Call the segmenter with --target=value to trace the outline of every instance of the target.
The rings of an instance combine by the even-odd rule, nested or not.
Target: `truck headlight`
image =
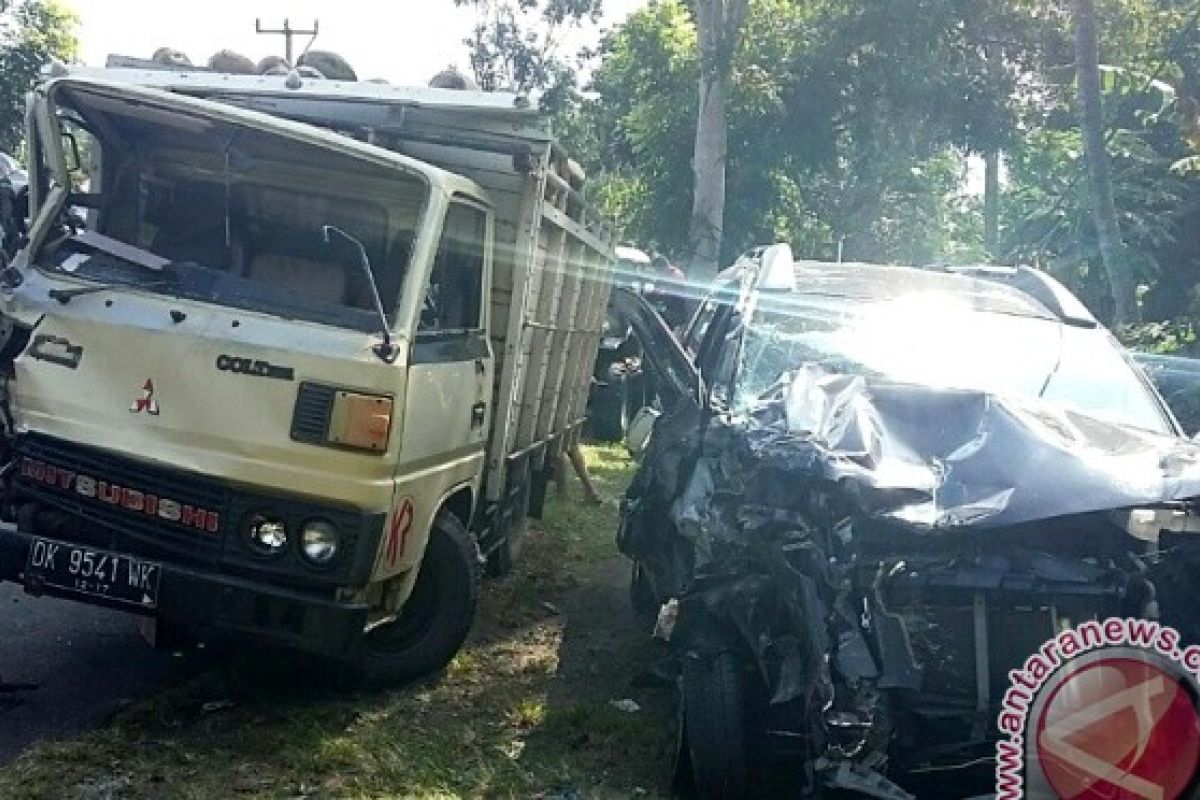
[[[280,515],[264,511],[249,514],[243,526],[245,534],[252,549],[266,555],[275,555],[282,552],[287,543],[287,532],[285,520]]]
[[[301,551],[306,559],[315,565],[322,566],[329,564],[337,554],[340,544],[340,534],[335,525],[325,519],[310,519],[303,524],[300,534],[300,543]]]

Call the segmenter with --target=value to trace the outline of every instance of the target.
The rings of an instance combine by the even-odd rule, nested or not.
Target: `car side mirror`
[[[655,423],[661,414],[661,412],[651,407],[643,407],[634,416],[627,426],[625,440],[625,445],[632,458],[639,461],[649,445]]]

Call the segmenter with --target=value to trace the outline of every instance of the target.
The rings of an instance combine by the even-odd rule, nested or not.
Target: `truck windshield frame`
[[[379,332],[379,314],[358,257],[339,242],[326,242],[322,231],[325,224],[345,229],[365,244],[389,327],[395,329],[402,288],[432,205],[432,185],[425,174],[354,153],[337,142],[321,142],[228,117],[246,113],[232,110],[211,115],[103,87],[60,85],[51,95],[55,127],[69,126],[77,142],[84,131],[83,164],[67,175],[66,193],[56,208],[45,210],[56,219],[49,235],[39,245],[32,263],[49,274],[89,283],[113,284],[112,291],[149,292],[372,333]],[[164,262],[159,275],[90,242],[79,231],[97,234]],[[63,143],[52,139],[40,144],[62,156]]]

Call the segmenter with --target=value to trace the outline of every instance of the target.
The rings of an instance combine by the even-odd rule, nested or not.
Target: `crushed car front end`
[[[1115,403],[1110,390],[1100,418],[1070,402],[919,378],[945,367],[920,354],[900,381],[902,351],[914,347],[911,334],[878,353],[877,330],[852,319],[857,307],[927,292],[924,276],[894,273],[909,289],[828,301],[845,275],[813,272],[815,301],[727,290],[729,304],[694,348],[708,382],[703,403],[673,402],[657,421],[641,467],[626,497],[618,544],[635,563],[635,597],[659,611],[655,634],[670,641],[682,687],[686,730],[689,686],[719,704],[723,687],[736,678],[740,726],[728,726],[719,753],[706,752],[703,737],[682,750],[697,783],[715,776],[695,764],[728,757],[729,742],[743,735],[743,767],[718,776],[752,794],[755,781],[781,779],[814,795],[830,787],[887,797],[942,795],[949,777],[956,797],[991,791],[998,716],[1012,676],[1062,630],[1087,620],[1115,617],[1187,623],[1188,563],[1196,563],[1194,498],[1200,494],[1200,452],[1176,432],[1153,394]],[[1003,292],[987,300],[972,296],[970,313],[1031,314],[1019,322],[1062,342],[1061,323],[1039,305]],[[1020,354],[1035,374],[1059,376],[1063,397],[1073,392],[1073,365],[1055,364],[1071,343],[1056,353]],[[715,682],[712,664],[738,664],[736,676]],[[991,287],[941,282],[936,290],[991,291]],[[1132,370],[1121,384],[1134,393],[1143,387]],[[1120,420],[1121,415],[1144,414],[1145,428]],[[1026,364],[1003,379],[1024,378]]]

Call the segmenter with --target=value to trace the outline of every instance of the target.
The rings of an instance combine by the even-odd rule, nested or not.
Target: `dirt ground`
[[[577,485],[569,499],[550,502],[544,522],[531,526],[514,574],[485,584],[479,618],[468,644],[443,674],[407,688],[377,693],[354,693],[338,687],[328,664],[250,649],[213,649],[212,668],[199,678],[121,713],[106,726],[73,741],[39,744],[0,772],[0,798],[325,797],[527,797],[561,799],[665,796],[669,779],[671,691],[643,684],[657,653],[644,622],[634,616],[627,599],[628,564],[615,553],[616,501],[632,470],[620,449],[599,447],[587,451],[592,471],[607,502],[599,507],[579,503]]]

